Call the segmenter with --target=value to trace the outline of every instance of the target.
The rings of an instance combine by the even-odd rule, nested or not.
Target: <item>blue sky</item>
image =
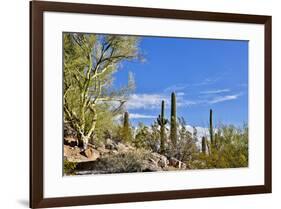
[[[195,126],[208,126],[209,109],[213,108],[214,119],[215,123],[221,123],[238,125],[242,125],[248,122],[248,41],[224,40],[197,39],[177,38],[149,37],[142,37],[139,46],[146,60],[145,62],[124,62],[121,69],[115,75],[115,87],[122,86],[127,82],[129,71],[134,74],[136,85],[136,90],[131,96],[126,106],[130,114],[132,123],[143,122],[147,124],[151,124],[160,112],[161,100],[166,100],[166,118],[169,118],[170,112],[170,94],[175,90],[177,98],[177,115],[185,118],[188,124]]]

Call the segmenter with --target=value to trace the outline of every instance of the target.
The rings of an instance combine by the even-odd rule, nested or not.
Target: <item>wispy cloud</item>
[[[201,86],[210,85],[215,83],[221,79],[223,77],[221,76],[216,76],[218,77],[214,77],[206,78],[201,81],[196,82],[192,83],[180,83],[172,85],[164,89],[164,92],[171,92],[175,91],[176,92],[180,92],[184,91],[189,87],[197,87]]]
[[[170,95],[164,94],[132,94],[129,98],[126,104],[127,109],[159,109],[162,101],[163,99],[169,107],[170,103]],[[178,95],[177,93],[177,106],[180,107],[187,106],[195,104],[195,101],[190,100],[186,100],[183,93],[179,93]]]
[[[147,119],[156,118],[156,116],[152,115],[141,114],[135,113],[130,113],[130,118],[133,119]]]
[[[129,109],[152,109],[159,108],[159,104],[160,105],[162,100],[167,100],[167,98],[165,95],[157,94],[132,94],[129,98],[129,99],[126,103],[126,107]]]
[[[200,94],[218,94],[223,93],[230,92],[230,89],[215,89],[217,90],[213,90],[201,91]]]
[[[183,92],[177,92],[177,95],[180,96],[184,96],[186,94]]]
[[[188,86],[187,84],[176,84],[171,86],[170,86],[165,89],[164,88],[164,92],[171,92],[176,91],[176,92],[185,90]]]
[[[240,94],[236,94],[232,95],[228,95],[215,97],[208,101],[209,104],[214,104],[227,101],[231,100],[235,100],[240,96],[242,95]]]
[[[215,83],[221,79],[223,77],[221,76],[217,76],[219,77],[215,77],[207,78],[202,81],[197,83],[193,83],[192,86],[199,86],[210,85]]]

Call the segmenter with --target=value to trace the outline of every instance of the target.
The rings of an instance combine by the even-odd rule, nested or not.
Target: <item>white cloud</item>
[[[159,94],[132,94],[129,98],[129,99],[126,103],[126,107],[129,109],[152,109],[159,108],[162,100],[166,100],[168,99],[167,96]]]
[[[192,105],[195,105],[199,103],[199,101],[185,100],[181,100],[177,102],[177,106],[180,107],[184,107]]]
[[[186,94],[183,92],[177,92],[177,94],[176,92],[177,96],[184,96]]]
[[[208,78],[204,79],[202,82],[195,83],[191,85],[193,86],[199,86],[210,85],[215,83],[221,79],[221,76],[217,77]]]
[[[164,92],[170,92],[177,91],[181,91],[185,89],[187,89],[185,88],[189,85],[185,84],[176,84],[171,86],[170,86],[165,89],[164,88]]]
[[[170,95],[160,94],[132,94],[129,98],[126,104],[127,109],[160,109],[162,100],[164,100],[167,108],[169,108],[170,102]],[[196,102],[195,101],[187,100],[184,99],[184,94],[180,93],[176,93],[177,97],[177,106],[179,107],[188,106],[196,104]]]
[[[215,89],[217,90],[213,90],[201,91],[200,94],[218,94],[223,93],[230,92],[230,89]]]
[[[130,118],[133,119],[147,119],[156,118],[156,116],[152,115],[141,114],[135,113],[130,113]]]
[[[209,101],[208,102],[208,103],[213,104],[214,104],[226,101],[233,100],[237,99],[241,94],[236,94],[234,95],[229,95],[216,97],[212,99]]]

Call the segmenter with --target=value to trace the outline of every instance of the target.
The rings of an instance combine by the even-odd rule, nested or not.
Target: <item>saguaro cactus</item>
[[[129,116],[128,112],[125,112],[124,115],[123,127],[126,128],[124,127],[129,127]]]
[[[177,144],[177,124],[176,107],[176,96],[174,92],[172,92],[171,97],[171,111],[170,128],[170,137],[171,141],[175,147]]]
[[[211,145],[215,144],[214,143],[213,132],[213,124],[212,113],[212,109],[210,109],[209,123],[210,125],[209,130]]]
[[[167,121],[169,120],[165,119],[164,112],[165,105],[164,101],[162,101],[161,106],[161,114],[158,116],[157,121],[160,127],[160,152],[163,153],[165,149],[165,142],[166,138],[165,129],[165,125],[169,122]]]
[[[122,136],[124,141],[127,142],[131,141],[132,137],[132,134],[129,121],[129,114],[130,113],[126,112],[124,114],[123,124],[123,128],[122,133],[123,131],[122,135],[124,136]]]
[[[201,146],[201,149],[202,153],[205,154],[206,154],[207,147],[206,140],[206,139],[203,135],[201,143],[202,148]]]

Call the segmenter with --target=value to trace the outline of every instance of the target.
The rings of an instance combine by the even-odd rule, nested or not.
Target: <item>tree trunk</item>
[[[88,146],[89,138],[91,137],[85,136],[84,135],[81,137],[82,145],[83,150],[86,150]]]

